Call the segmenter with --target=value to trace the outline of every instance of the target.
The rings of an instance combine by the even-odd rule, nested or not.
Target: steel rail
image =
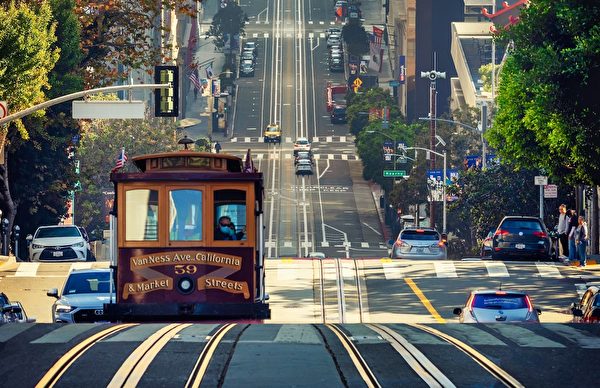
[[[229,323],[220,327],[214,335],[209,339],[197,360],[185,385],[186,388],[199,387],[205,374],[212,357],[218,346],[227,332],[237,325],[233,323]]]
[[[324,281],[324,279],[323,260],[319,259],[319,263],[320,277],[320,292],[321,302],[322,320],[324,324],[327,323],[326,318],[325,298],[325,294],[324,287],[325,286]]]
[[[456,387],[428,358],[413,345],[403,337],[391,329],[380,324],[367,324],[366,326],[374,331],[384,339],[389,342],[392,347],[396,350],[407,363],[429,387]]]
[[[348,353],[360,376],[368,387],[381,387],[381,386],[376,377],[350,338],[335,324],[326,324],[325,326],[331,330],[338,338]]]
[[[85,339],[71,349],[56,362],[52,366],[40,380],[36,385],[36,388],[47,387],[53,387],[74,362],[95,344],[104,339],[120,331],[136,325],[138,324],[121,324],[112,326],[93,335]]]
[[[360,283],[360,279],[357,261],[356,259],[353,259],[355,269],[356,279],[357,295],[359,311],[359,322],[362,323],[364,322],[363,317],[363,312],[362,293],[362,289]]]
[[[160,329],[150,336],[133,351],[121,366],[107,386],[111,388],[130,386],[137,386],[139,382],[155,357],[172,338],[182,330],[190,326],[190,323],[184,324],[180,323],[178,324],[170,324]]]
[[[507,372],[494,363],[485,356],[467,344],[451,336],[438,330],[421,324],[413,323],[409,323],[408,325],[426,332],[439,338],[453,345],[457,348],[462,351],[470,357],[493,376],[508,387],[523,387],[525,386]]]

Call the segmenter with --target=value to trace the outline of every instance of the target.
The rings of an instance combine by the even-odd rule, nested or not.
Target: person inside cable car
[[[245,234],[245,228],[238,232],[235,231],[235,225],[231,222],[231,218],[228,216],[223,216],[219,218],[219,221],[215,231],[215,240],[242,240]]]

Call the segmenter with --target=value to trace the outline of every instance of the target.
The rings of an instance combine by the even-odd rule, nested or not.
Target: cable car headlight
[[[184,277],[179,280],[177,284],[177,288],[181,293],[185,294],[189,294],[193,292],[194,290],[194,282],[191,278],[187,277]]]

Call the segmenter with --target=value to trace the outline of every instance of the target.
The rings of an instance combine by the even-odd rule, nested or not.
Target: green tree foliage
[[[555,177],[564,177],[568,183],[582,182],[600,185],[600,113],[597,94],[600,86],[600,4],[587,0],[537,0],[529,3],[529,7],[523,9],[520,22],[502,34],[503,43],[509,40],[514,43],[514,50],[508,58],[501,72],[498,96],[499,110],[488,138],[503,159],[512,162],[518,167],[543,168]]]
[[[47,2],[11,2],[0,5],[0,99],[8,102],[10,112],[16,112],[21,111],[45,100],[45,91],[49,89],[48,74],[54,66],[59,56],[59,49],[53,46],[56,40],[55,27],[52,16],[52,10]],[[8,160],[0,168],[0,203],[4,216],[8,218],[12,226],[16,212],[16,206],[10,186]],[[28,139],[30,135],[26,126],[21,120],[16,120],[0,131],[0,148],[4,149],[7,139]],[[44,112],[40,111],[34,116],[39,117],[43,116]],[[5,153],[7,160],[11,153]]]
[[[359,19],[350,19],[349,23],[346,23],[342,29],[342,36],[348,50],[348,53],[352,55],[359,56],[369,53],[369,42],[367,33],[364,28],[364,27]]]
[[[223,49],[226,41],[226,37],[231,37],[235,35],[244,36],[245,34],[245,24],[248,20],[247,16],[240,6],[236,2],[228,1],[226,7],[222,8],[219,8],[218,12],[214,15],[212,23],[207,34],[207,40],[209,36],[213,36],[213,42],[217,48]]]
[[[508,164],[501,164],[484,170],[472,169],[462,172],[457,185],[450,185],[447,190],[450,194],[458,196],[458,199],[450,204],[448,213],[449,229],[454,231],[473,245],[477,238],[481,239],[492,228],[496,227],[504,216],[511,215],[520,215],[537,216],[539,212],[539,197],[538,187],[533,185],[534,177],[538,172],[531,170],[518,170]]]
[[[397,105],[389,93],[381,88],[371,88],[361,93],[355,94],[351,91],[348,92],[347,97],[348,106],[347,109],[347,118],[350,128],[352,134],[357,135],[368,122],[369,117],[368,113],[370,108],[382,108],[386,106],[390,108],[390,121],[402,120],[403,118]]]
[[[14,197],[17,208],[15,223],[20,226],[23,236],[34,231],[40,225],[56,224],[65,216],[68,193],[76,179],[73,162],[66,158],[66,149],[73,136],[80,130],[77,122],[71,119],[71,103],[65,103],[48,108],[43,120],[26,120],[30,139],[26,142],[17,136],[11,136],[9,151],[10,188],[19,195]],[[75,0],[54,0],[50,2],[56,25],[57,40],[55,44],[60,50],[60,57],[49,76],[49,82],[52,88],[48,92],[48,97],[53,98],[83,89],[83,80],[77,73],[81,53],[79,47],[79,25],[74,10]]]
[[[174,123],[159,118],[147,121],[133,120],[93,120],[84,127],[80,146],[78,151],[82,161],[80,179],[83,190],[76,195],[75,209],[78,222],[92,232],[98,235],[101,230],[107,229],[105,204],[107,199],[112,199],[113,186],[109,179],[110,172],[114,167],[121,148],[124,147],[129,160],[126,164],[124,171],[137,171],[130,159],[134,156],[144,154],[176,150],[179,132],[176,136]]]

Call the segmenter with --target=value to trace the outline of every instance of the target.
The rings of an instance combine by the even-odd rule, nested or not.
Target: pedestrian
[[[576,230],[578,226],[578,217],[575,210],[571,209],[569,212],[569,219],[567,232],[568,236],[568,241],[569,251],[568,258],[569,262],[574,262],[577,258],[577,249],[575,240],[575,236]]]
[[[559,207],[559,216],[557,230],[559,237],[560,247],[559,252],[559,256],[568,257],[569,253],[568,246],[568,238],[567,231],[568,223],[567,208],[565,204],[561,204]]]
[[[578,216],[578,226],[575,233],[575,240],[577,248],[578,256],[580,263],[580,267],[585,267],[587,259],[587,253],[586,251],[588,243],[588,230],[587,225],[583,216]]]
[[[222,148],[219,142],[217,141],[215,144],[215,149],[216,153],[220,153],[220,152]]]

